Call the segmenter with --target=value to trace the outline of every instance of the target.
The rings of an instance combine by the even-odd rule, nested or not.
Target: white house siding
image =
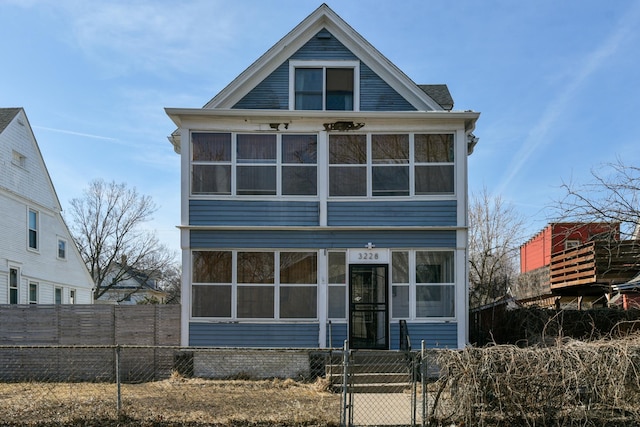
[[[75,303],[82,304],[92,303],[92,280],[74,245],[68,230],[61,216],[59,203],[40,153],[23,109],[0,134],[0,304],[9,303],[9,268],[19,268],[20,278],[18,297],[20,304],[27,304],[29,300],[29,283],[36,283],[38,287],[37,303],[50,304],[55,302],[55,287],[62,288],[62,303],[70,303],[70,290],[75,290]],[[28,249],[28,214],[30,208],[38,213],[38,250]],[[58,239],[66,241],[66,259],[58,259]],[[24,165],[15,164],[14,151],[24,157]]]

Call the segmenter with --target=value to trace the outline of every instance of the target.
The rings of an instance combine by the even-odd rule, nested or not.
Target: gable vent
[[[325,29],[324,29],[317,33],[316,38],[322,40],[327,40],[332,38],[332,35]]]

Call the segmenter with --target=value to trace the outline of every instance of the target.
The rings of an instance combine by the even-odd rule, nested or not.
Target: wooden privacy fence
[[[180,305],[135,305],[127,306],[105,305],[0,305],[0,345],[127,345],[176,346],[180,345]]]

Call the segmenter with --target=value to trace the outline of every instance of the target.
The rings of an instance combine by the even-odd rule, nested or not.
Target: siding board
[[[189,217],[190,225],[200,226],[205,225],[222,226],[319,226],[319,202],[273,201],[225,200],[189,200]]]
[[[419,350],[423,339],[427,348],[457,348],[457,335],[458,323],[454,322],[446,323],[409,323],[407,324],[412,347],[413,350]],[[390,341],[390,348],[393,350],[399,350],[400,330],[399,321],[393,321],[390,325],[391,332]]]
[[[445,201],[418,201],[396,202],[392,201],[366,202],[328,202],[328,226],[456,226],[456,200],[447,200]]]
[[[319,344],[319,325],[314,323],[203,323],[192,322],[189,326],[189,346],[237,347],[259,347],[282,348],[317,348]]]
[[[316,248],[321,249],[363,247],[370,241],[378,247],[399,248],[419,247],[430,248],[448,248],[456,246],[456,232],[447,230],[315,230],[190,230],[190,244],[191,248],[207,249],[212,248]]]

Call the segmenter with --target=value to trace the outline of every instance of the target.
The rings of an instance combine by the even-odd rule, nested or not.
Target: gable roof
[[[329,6],[323,4],[312,13],[237,77],[204,106],[205,109],[230,109],[244,96],[277,68],[290,58],[293,54],[320,31],[327,30],[335,37],[348,49],[419,111],[437,111],[447,110],[446,106],[454,104],[445,85],[425,85],[426,90],[416,84],[333,11]],[[441,102],[436,101],[434,97],[438,98]]]
[[[22,108],[0,108],[0,133],[2,133],[15,117],[19,113]]]

